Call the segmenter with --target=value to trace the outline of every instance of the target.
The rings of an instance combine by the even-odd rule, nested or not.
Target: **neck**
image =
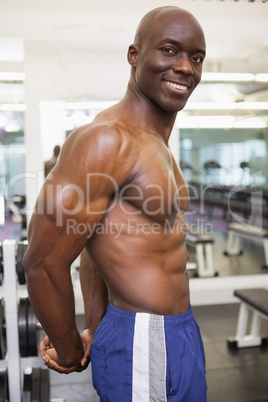
[[[138,116],[138,120],[137,124],[145,130],[162,138],[167,145],[176,118],[177,112],[167,112],[161,109],[156,105],[152,103],[139,92],[132,87],[131,83],[129,83],[126,93],[124,97],[121,101],[125,108],[128,108],[132,116]]]

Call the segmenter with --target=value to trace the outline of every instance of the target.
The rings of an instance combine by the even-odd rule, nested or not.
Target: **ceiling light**
[[[176,121],[176,125],[179,129],[194,128],[196,129],[200,128],[217,128],[221,129],[238,128],[263,128],[267,127],[267,123],[264,119],[258,118],[254,118],[236,119],[234,116],[228,115],[226,116],[180,116]]]
[[[10,122],[6,124],[5,129],[6,132],[18,132],[20,129],[20,125],[15,121],[10,121]]]
[[[187,105],[186,105],[184,109],[187,110],[242,110],[268,110],[268,102],[193,102],[189,101]]]
[[[25,79],[25,73],[15,72],[0,72],[0,81],[24,81]]]
[[[259,82],[268,83],[268,74],[264,73],[253,74],[251,73],[225,73],[213,72],[209,73],[209,72],[205,73],[205,71],[202,75],[202,80],[201,82],[205,83],[212,82],[214,83],[217,82]]]
[[[88,101],[90,102],[68,102],[66,105],[66,109],[72,110],[79,109],[89,110],[98,109],[102,110],[107,108],[115,104],[117,102],[115,101],[98,101],[92,102]]]
[[[189,101],[185,107],[184,109],[187,110],[233,110],[237,108],[237,104],[233,102],[193,102]]]
[[[0,110],[3,111],[22,111],[22,112],[26,110],[26,105],[24,104],[3,104],[1,105],[0,106]]]
[[[255,77],[255,81],[260,82],[268,82],[268,74],[256,74]]]
[[[255,77],[255,75],[250,73],[203,73],[202,76],[202,82],[245,82],[254,81]]]
[[[238,109],[249,110],[268,110],[268,102],[239,102],[237,103],[237,107]]]
[[[182,128],[229,128],[233,126],[235,119],[233,116],[184,116],[178,119],[177,120],[177,127]]]
[[[264,120],[256,118],[252,118],[250,119],[238,120],[234,122],[233,128],[263,128],[267,127],[267,123]]]

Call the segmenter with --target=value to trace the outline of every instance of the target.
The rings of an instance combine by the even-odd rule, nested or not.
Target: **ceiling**
[[[185,8],[194,14],[200,22],[205,32],[208,52],[207,63],[211,63],[214,69],[220,69],[224,63],[229,64],[236,60],[238,68],[249,69],[267,72],[268,50],[268,3],[258,0],[251,2],[244,0],[227,0],[223,1],[215,0],[179,0],[173,1],[161,0],[137,0],[133,1],[121,0],[106,1],[100,0],[57,0],[42,0],[37,2],[33,0],[25,0],[21,3],[17,0],[0,1],[0,38],[22,38],[24,42],[47,43],[64,42],[70,46],[78,45],[89,48],[108,48],[126,51],[126,47],[132,41],[136,27],[141,17],[148,11],[153,8],[164,5],[175,5]]]
[[[173,1],[161,0],[137,0],[133,1],[123,0],[104,1],[100,0],[40,0],[8,1],[0,0],[0,71],[24,69],[28,52],[44,53],[51,49],[57,52],[58,64],[68,79],[68,88],[60,91],[61,97],[69,97],[68,101],[94,98],[97,92],[99,100],[119,98],[123,94],[129,71],[129,67],[126,61],[127,46],[132,43],[136,27],[142,16],[153,8],[164,5],[175,5],[187,9],[195,15],[204,29],[207,45],[207,55],[203,71],[215,72],[268,73],[268,3],[260,0],[251,1],[241,0],[179,0]],[[196,90],[193,100],[219,101],[224,100],[241,101],[268,101],[268,88],[267,84],[230,84],[203,84]],[[18,84],[8,85],[3,82],[0,86],[0,104],[11,97],[19,102],[23,101],[23,92]],[[92,71],[94,66],[94,72],[99,72],[98,83]],[[88,80],[77,80],[78,76],[83,77],[88,76]],[[91,86],[91,92],[86,91],[85,86]]]

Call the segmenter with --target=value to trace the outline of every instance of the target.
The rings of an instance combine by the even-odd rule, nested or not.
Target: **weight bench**
[[[265,264],[262,268],[267,271],[268,267],[268,229],[266,229],[252,225],[246,224],[234,223],[230,223],[228,227],[228,235],[227,240],[226,251],[224,251],[224,255],[228,256],[241,255],[243,250],[240,247],[240,237],[255,241],[259,241],[263,243],[265,258]]]
[[[195,234],[190,232],[186,234],[185,245],[193,248],[196,250],[197,268],[197,272],[199,277],[209,277],[218,276],[215,272],[213,263],[212,244],[214,243],[214,239],[212,235],[203,233],[199,233]]]
[[[256,288],[252,289],[240,289],[234,291],[234,295],[241,300],[235,339],[228,339],[228,347],[233,348],[242,348],[256,346],[263,346],[267,345],[267,337],[263,339],[260,335],[261,318],[268,320],[268,289]],[[249,334],[247,334],[249,315],[250,310],[253,313],[251,323]]]

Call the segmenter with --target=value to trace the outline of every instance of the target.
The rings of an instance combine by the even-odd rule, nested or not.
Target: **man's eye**
[[[174,50],[173,49],[169,47],[166,47],[162,49],[163,51],[169,54],[174,54]]]
[[[198,63],[202,63],[203,59],[199,56],[195,55],[197,56],[194,56],[192,57],[193,61]]]

